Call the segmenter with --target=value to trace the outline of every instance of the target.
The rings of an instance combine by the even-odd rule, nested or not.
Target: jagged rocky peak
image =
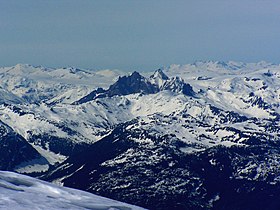
[[[157,87],[158,87],[159,91],[166,90],[167,90],[178,93],[182,93],[186,95],[193,96],[194,96],[194,92],[191,86],[191,85],[185,83],[183,79],[179,77],[174,77],[170,78],[164,73],[162,69],[159,69],[155,71],[153,75],[151,75],[149,79],[151,83]]]
[[[85,103],[92,100],[99,98],[110,97],[118,95],[127,95],[131,94],[136,93],[150,94],[158,92],[158,88],[156,87],[148,80],[139,73],[135,71],[131,75],[127,76],[119,77],[117,81],[108,88],[110,89],[105,90],[101,88],[97,88],[99,89],[93,91],[89,94],[77,101],[72,104],[78,104]]]
[[[166,81],[160,89],[161,90],[167,90],[178,93],[183,93],[184,95],[193,96],[194,96],[195,92],[193,90],[192,86],[190,84],[186,84],[182,78],[178,77],[174,77],[169,80]]]
[[[167,75],[165,75],[161,69],[157,69],[153,75],[151,75],[149,79],[146,78],[139,73],[135,71],[129,76],[125,76],[119,77],[117,81],[113,84],[106,90],[99,88],[93,91],[79,100],[72,104],[81,104],[99,98],[126,95],[137,93],[147,94],[151,94],[156,93],[163,90],[168,90],[173,92],[180,93],[190,96],[194,96],[194,92],[191,85],[185,83],[183,79],[179,77],[176,77],[169,79]]]
[[[120,77],[117,82],[110,86],[108,90],[107,91],[107,96],[122,95],[126,95],[136,93],[142,93],[147,94],[156,93],[157,91],[157,89],[152,85],[150,81],[149,81],[144,77],[136,71],[131,74],[132,75]]]
[[[151,83],[159,87],[159,88],[163,86],[162,85],[166,82],[165,81],[169,80],[169,77],[163,72],[161,68],[157,70],[156,70],[153,75],[151,75],[149,79]]]

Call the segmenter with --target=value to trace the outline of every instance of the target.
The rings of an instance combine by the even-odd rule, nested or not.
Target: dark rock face
[[[194,93],[192,86],[189,84],[184,84],[183,87],[182,92],[184,95],[193,96],[195,95],[195,91]]]
[[[168,137],[160,139],[153,139],[155,145],[151,147],[148,145],[140,145],[129,138],[139,138],[141,133],[134,133],[126,132],[122,125],[114,130],[112,134],[95,144],[78,156],[69,159],[59,167],[62,170],[57,170],[45,179],[53,180],[63,175],[71,174],[77,170],[79,166],[84,165],[84,167],[77,173],[64,180],[65,186],[69,186],[81,189],[86,189],[91,192],[117,198],[117,199],[147,207],[151,209],[174,208],[183,208],[192,206],[197,201],[196,198],[200,191],[189,195],[187,189],[194,191],[199,185],[200,181],[195,179],[195,175],[189,172],[184,157],[179,157],[182,153],[174,148],[177,142],[170,142]],[[119,160],[120,164],[110,164],[110,160],[117,158],[121,160],[121,156],[127,159],[123,162]],[[175,186],[184,180],[194,181],[191,183],[186,183],[181,186]],[[64,171],[64,164],[71,165]],[[183,203],[178,203],[182,199],[188,199]],[[177,190],[181,191],[178,195]],[[173,199],[169,199],[172,195]],[[153,154],[155,159],[153,160]]]
[[[75,143],[69,139],[64,138],[60,138],[56,136],[49,134],[44,133],[40,134],[31,134],[30,132],[30,138],[29,136],[28,142],[41,147],[42,148],[46,150],[49,150],[57,154],[60,154],[66,156],[70,156],[80,152],[89,146],[85,143]]]
[[[280,172],[280,144],[277,140],[279,136],[272,140],[268,134],[260,133],[255,134],[245,142],[247,146],[235,146],[229,147],[217,146],[194,153],[187,154],[181,149],[190,146],[179,139],[173,134],[161,136],[155,135],[149,130],[141,127],[133,130],[128,129],[138,121],[136,120],[117,126],[112,133],[89,147],[81,153],[69,158],[55,170],[46,175],[45,179],[51,181],[67,176],[62,182],[66,186],[86,190],[90,192],[152,209],[270,209],[274,210],[279,209],[280,204],[277,198],[280,191],[280,185],[278,181]],[[240,116],[236,113],[224,113],[219,109],[211,107],[212,111],[221,117],[223,122],[244,122],[252,119]],[[250,137],[251,134],[235,129],[233,132],[241,138],[245,136]]]
[[[142,76],[137,72],[133,72],[132,75],[128,76],[120,77],[118,81],[109,87],[108,91],[106,92],[107,96],[111,97],[115,95],[126,95],[136,93],[152,94],[157,92],[156,88],[145,78]]]
[[[117,95],[127,95],[135,93],[137,93],[150,94],[155,93],[159,90],[151,84],[148,80],[137,72],[133,72],[130,76],[124,76],[119,78],[117,82],[116,82],[108,88],[110,89],[105,90],[101,88],[99,88],[95,90],[86,96],[75,102],[72,104],[81,104],[99,98],[116,96]]]
[[[41,159],[47,163],[47,161],[22,137],[16,133],[9,127],[1,122],[0,123],[0,137],[1,135],[0,142],[0,170],[14,170],[15,166],[19,165],[22,163],[30,161],[36,159]]]

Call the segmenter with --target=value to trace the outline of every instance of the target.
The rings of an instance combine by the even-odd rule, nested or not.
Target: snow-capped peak
[[[159,87],[160,89],[162,86],[165,82],[165,81],[169,80],[168,76],[161,70],[163,69],[159,69],[155,71],[153,75],[151,75],[149,79],[151,83]]]
[[[180,93],[182,93],[186,95],[193,96],[194,94],[194,92],[192,88],[189,84],[186,84],[182,78],[177,76],[172,78],[171,79],[166,81],[161,88],[161,90],[169,90],[173,92]]]

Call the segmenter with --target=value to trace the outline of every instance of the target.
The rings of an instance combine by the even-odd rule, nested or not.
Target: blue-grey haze
[[[262,60],[279,63],[280,36],[280,10],[279,1],[272,0],[167,0],[50,0],[0,0],[0,66],[7,66],[19,63],[26,63],[53,67],[66,66],[73,66],[97,69],[114,68],[126,70],[152,70],[161,66],[167,66],[173,63],[183,64],[193,62],[197,60],[220,60],[224,61],[233,60],[248,62],[256,62]]]

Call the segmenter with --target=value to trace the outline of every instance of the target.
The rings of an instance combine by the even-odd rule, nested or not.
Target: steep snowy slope
[[[11,210],[29,210],[34,209],[47,210],[70,209],[80,210],[84,209],[101,210],[139,210],[144,209],[139,207],[123,203],[113,200],[105,198],[81,191],[63,187],[58,186],[29,177],[10,172],[4,171],[0,171],[0,209]]]
[[[25,100],[15,95],[11,92],[10,92],[7,90],[1,87],[0,88],[0,103],[3,104],[5,103],[10,104],[17,104],[24,103],[25,101]]]

